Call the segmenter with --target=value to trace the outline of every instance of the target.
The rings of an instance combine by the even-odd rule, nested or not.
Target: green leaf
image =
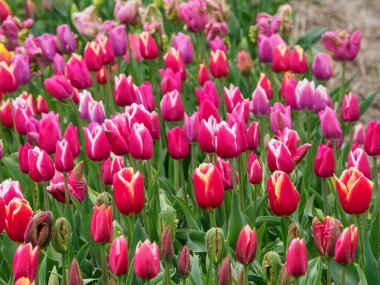
[[[47,274],[47,254],[45,254],[43,259],[41,263],[39,265],[39,270],[38,272],[39,280],[43,282],[41,283],[44,284],[47,277],[46,272]]]
[[[363,115],[370,106],[377,95],[379,93],[375,92],[373,93],[367,97],[365,99],[360,105],[360,114]]]
[[[228,238],[229,244],[230,246],[235,247],[238,236],[244,224],[243,223],[243,218],[240,211],[239,203],[237,194],[234,190],[231,194],[232,194],[232,198],[231,209],[229,218],[228,223]]]
[[[360,281],[360,285],[366,285],[368,284],[366,279],[364,273],[358,264],[354,264],[357,270],[357,272],[359,276]]]
[[[378,264],[374,256],[370,246],[368,229],[366,226],[364,230],[363,241],[364,261],[364,272],[367,280],[369,284],[379,284],[378,275],[378,271],[374,268],[378,267]]]
[[[317,28],[304,35],[297,40],[296,44],[301,46],[304,47],[308,47],[319,41],[323,33],[327,32],[327,28],[323,27],[318,27],[320,28]]]
[[[184,213],[186,217],[186,220],[190,228],[198,230],[200,229],[195,219],[194,220],[194,215],[191,210],[189,206],[181,199],[177,197],[174,195],[172,195],[173,198],[178,204]]]
[[[54,266],[49,278],[48,283],[48,285],[58,285],[60,284],[59,281],[57,272],[56,267],[57,266]]]

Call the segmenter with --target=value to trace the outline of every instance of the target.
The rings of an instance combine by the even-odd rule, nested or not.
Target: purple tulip
[[[70,26],[66,24],[63,24],[58,26],[56,31],[57,33],[58,38],[63,48],[66,52],[70,53],[74,52],[77,48],[77,44],[76,40],[75,35],[71,30]]]
[[[173,36],[173,41],[172,46],[181,53],[183,59],[185,64],[189,64],[193,62],[194,56],[194,50],[192,41],[190,36],[185,34],[181,32],[180,31],[177,35]]]

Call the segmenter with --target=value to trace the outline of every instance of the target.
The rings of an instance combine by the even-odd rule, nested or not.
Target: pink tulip
[[[128,239],[122,236],[118,236],[120,237],[115,238],[112,243],[110,249],[108,261],[109,267],[111,272],[116,276],[127,275],[128,273],[129,262],[128,253]]]
[[[333,58],[338,61],[353,61],[356,57],[359,52],[361,44],[361,31],[354,31],[351,35],[346,31],[342,30],[338,30],[335,32],[327,32],[322,35],[322,40],[326,49],[327,50],[333,52]]]
[[[132,127],[129,139],[129,145],[130,153],[133,158],[138,159],[148,160],[152,158],[153,154],[153,142],[152,137],[149,131],[143,124],[135,123]]]
[[[335,254],[334,258],[335,262],[344,265],[351,264],[355,258],[356,254],[357,247],[358,241],[358,229],[356,226],[352,225],[343,230],[343,231],[338,238],[335,244]]]
[[[136,88],[136,86],[134,87],[135,91],[135,102],[144,106],[146,110],[150,111],[150,112],[154,111],[155,107],[155,96],[153,92],[153,88],[150,82],[146,81],[140,86]]]
[[[218,157],[216,166],[217,166],[218,169],[222,176],[224,188],[224,190],[228,190],[233,189],[233,179],[232,174],[231,165],[230,161],[226,160],[224,160]]]
[[[198,112],[194,112],[191,116],[188,116],[185,112],[185,116],[183,125],[183,129],[189,142],[194,143],[198,141],[199,127],[200,123],[199,122],[199,117]]]
[[[289,71],[290,69],[291,56],[290,54],[289,47],[284,43],[279,43],[273,50],[273,54],[272,63],[271,67],[273,71],[277,73]]]
[[[295,91],[296,105],[297,109],[312,111],[314,110],[315,92],[315,85],[313,81],[309,82],[306,78],[299,82],[298,83]]]
[[[283,171],[287,173],[291,173],[293,170],[295,166],[292,156],[289,150],[285,144],[279,140],[271,139],[267,146],[268,154],[267,156],[268,164],[269,169],[273,172],[274,171],[279,170]]]
[[[105,185],[111,185],[113,181],[113,176],[120,170],[124,168],[124,161],[122,157],[120,156],[116,156],[112,158],[110,157],[108,158],[102,162],[102,172],[103,178],[102,176]]]
[[[160,105],[161,111],[162,116],[164,120],[171,122],[175,121],[179,121],[183,118],[184,114],[184,108],[182,102],[180,93],[176,90],[175,90],[166,94],[162,97]]]
[[[68,143],[70,147],[71,152],[74,157],[77,157],[80,153],[80,145],[78,135],[77,127],[75,126],[71,123],[69,123],[64,134],[63,139],[65,139]]]
[[[218,123],[216,119],[212,116],[210,116],[208,120],[203,119],[200,123],[199,130],[199,136],[198,141],[200,149],[204,152],[209,153],[215,152],[215,134],[217,130],[218,126]]]
[[[134,269],[137,276],[142,279],[151,279],[156,277],[160,270],[160,255],[158,246],[154,241],[153,245],[149,240],[145,240],[142,244],[141,240],[137,245],[134,257]]]
[[[72,86],[78,89],[84,89],[88,88],[93,85],[92,84],[92,79],[89,71],[87,67],[86,62],[74,54],[67,63],[65,71],[66,78],[69,80]]]
[[[100,125],[96,123],[91,123],[88,128],[82,128],[85,135],[86,147],[86,151],[89,158],[94,161],[102,161],[108,158],[110,155],[111,148],[106,136],[104,126]]]
[[[376,156],[380,155],[380,123],[376,121],[370,121],[367,126],[364,141],[364,148],[367,154],[371,156]]]
[[[24,277],[28,278],[30,281],[34,281],[35,277],[37,273],[38,261],[38,255],[39,251],[37,246],[33,249],[32,243],[23,244],[19,245],[14,255],[13,260],[13,264],[12,268],[13,276],[14,280]]]
[[[288,250],[287,249],[286,259],[285,263],[287,272],[291,275],[296,277],[301,276],[306,274],[308,266],[307,251],[305,242],[303,239],[295,238],[290,243]]]
[[[119,117],[114,117],[113,120],[105,120],[104,124],[105,128],[105,133],[111,148],[111,150],[114,154],[122,156],[129,153],[129,146],[128,142],[129,138],[129,129],[126,122],[125,118]]]
[[[124,106],[131,105],[135,100],[136,94],[132,78],[130,75],[127,77],[123,74],[118,75],[120,76],[115,76],[114,85],[114,97],[115,101],[118,106]]]
[[[228,159],[236,157],[242,152],[242,139],[240,135],[239,128],[243,128],[243,126],[237,122],[230,127],[227,123],[223,121],[218,126],[215,133],[215,150],[218,156],[225,159],[229,158]]]
[[[29,175],[33,181],[37,182],[46,181],[44,182],[50,181],[53,177],[55,172],[55,168],[52,160],[50,156],[43,150],[37,147],[32,148],[34,149],[28,149],[28,153]]]
[[[217,91],[217,87],[215,83],[211,81],[206,81],[203,85],[202,89],[196,87],[195,90],[197,100],[199,105],[202,105],[203,101],[207,99],[214,103],[214,104],[217,109],[220,105],[220,100],[219,95]]]
[[[205,99],[200,106],[198,110],[199,118],[200,123],[204,118],[204,120],[208,120],[212,115],[219,123],[221,121],[220,116],[218,110],[212,101]]]
[[[333,73],[333,69],[331,57],[327,54],[323,53],[317,53],[314,59],[312,66],[313,73],[317,80],[326,81],[330,79],[332,77]]]
[[[259,13],[256,18],[256,24],[258,28],[258,33],[266,36],[270,36],[273,34],[278,33],[276,32],[280,29],[281,23],[281,19],[279,16],[275,15],[273,16],[266,13]]]
[[[87,67],[89,71],[99,71],[102,67],[104,63],[104,57],[105,55],[103,50],[100,44],[96,41],[91,41],[86,44],[84,51],[84,57],[86,64]]]
[[[345,95],[343,101],[342,106],[340,112],[342,119],[346,122],[353,122],[357,121],[360,117],[360,110],[358,102],[354,93],[351,92],[347,95]]]
[[[259,146],[260,140],[260,125],[258,122],[254,121],[252,121],[252,122],[248,128],[247,131],[247,136],[248,148],[253,151],[257,150]]]
[[[348,154],[347,166],[348,168],[355,167],[363,173],[366,178],[371,179],[372,177],[371,169],[365,152],[365,151],[357,145],[353,145],[353,146]]]
[[[161,92],[162,94],[166,94],[172,91],[176,90],[181,93],[182,85],[181,72],[174,73],[171,69],[159,69],[160,73],[162,77],[161,84]]]
[[[292,127],[291,107],[290,106],[284,107],[281,103],[277,102],[276,102],[272,108],[271,106],[270,117],[270,125],[272,130],[274,134],[278,134],[278,131],[282,131],[285,127],[291,129]]]
[[[255,258],[258,244],[257,236],[255,228],[253,229],[252,230],[248,224],[241,229],[237,242],[236,247],[236,259],[241,263],[245,265],[252,263]]]
[[[270,111],[270,107],[268,99],[264,89],[260,86],[257,86],[252,95],[252,110],[253,114],[257,116],[260,115],[268,115]]]
[[[183,130],[179,127],[178,126],[168,131],[167,135],[168,137],[168,151],[171,157],[178,160],[181,160],[187,157],[189,153],[189,144],[186,135]]]
[[[71,149],[69,143],[64,139],[61,141],[57,141],[56,147],[55,160],[55,166],[58,171],[62,172],[66,172],[71,171],[74,167],[74,158],[71,152]]]
[[[254,152],[251,152],[248,157],[248,178],[250,183],[253,184],[261,184],[262,182],[262,167],[259,160],[257,156]]]
[[[334,175],[334,156],[333,149],[325,145],[321,144],[320,144],[317,150],[317,151],[314,163],[314,173],[318,176],[324,178],[330,177]]]
[[[183,3],[181,3],[180,8],[180,17],[185,23],[189,31],[196,33],[202,31],[206,26],[209,21],[207,10],[206,2],[203,0],[193,0]]]
[[[204,83],[210,80],[210,77],[209,72],[205,64],[200,64],[198,68],[198,84],[202,86],[204,85]]]
[[[308,68],[308,64],[307,62],[305,53],[303,48],[297,45],[297,46],[294,47],[290,60],[290,68],[293,73],[299,74],[303,74],[307,72]]]
[[[257,85],[263,88],[267,96],[268,100],[270,100],[272,99],[274,94],[273,95],[273,90],[272,85],[270,81],[265,73],[260,73]]]
[[[362,124],[357,124],[354,129],[353,136],[352,141],[353,139],[353,143],[358,143],[356,144],[363,145],[364,143],[364,139],[365,133],[364,128]]]
[[[29,169],[28,154],[29,150],[33,148],[32,146],[27,143],[23,146],[20,146],[19,149],[19,161],[20,169],[23,173],[27,174],[29,173]]]
[[[185,64],[189,64],[193,62],[194,54],[194,50],[192,41],[190,36],[185,34],[181,32],[179,32],[179,33],[173,36],[172,43],[173,47],[178,50],[181,54]]]
[[[286,103],[287,106],[292,106],[290,107],[295,108],[297,107],[296,102],[296,93],[297,82],[294,77],[294,75],[289,72],[285,72],[282,80],[281,87],[281,95],[284,99]]]
[[[55,153],[57,142],[62,139],[59,122],[59,114],[54,114],[52,111],[47,114],[42,114],[42,118],[39,122],[39,135],[38,144],[40,148],[44,150],[49,154]]]
[[[113,225],[112,210],[112,206],[108,206],[108,207],[104,204],[100,205],[102,206],[95,205],[94,210],[91,221],[91,233],[93,240],[97,243],[105,244],[112,241],[113,233]]]
[[[141,54],[144,59],[153,59],[158,57],[158,48],[154,39],[149,33],[145,32],[144,32],[139,35],[140,52]]]
[[[165,65],[167,69],[172,69],[174,73],[180,72],[181,74],[181,80],[185,80],[187,76],[186,71],[185,63],[184,62],[181,54],[180,51],[174,48],[170,48],[168,52],[165,54],[164,59]]]
[[[239,87],[235,86],[232,84],[231,83],[228,89],[226,88],[228,87],[224,87],[224,96],[226,104],[227,110],[228,112],[232,112],[232,111],[237,104],[238,103],[244,101],[244,98],[241,93]]]
[[[10,178],[5,180],[0,183],[0,196],[3,200],[6,206],[7,205],[8,205],[13,198],[17,198],[24,199],[21,187],[21,185],[18,181],[14,181]]]
[[[324,110],[319,113],[320,120],[321,124],[322,134],[325,138],[332,139],[338,139],[342,134],[342,128],[339,121],[338,122],[337,116],[335,111],[329,107],[326,107]]]
[[[214,77],[219,78],[228,76],[229,72],[229,69],[227,56],[224,51],[220,50],[215,50],[217,51],[211,51],[210,56],[210,69],[211,73]]]

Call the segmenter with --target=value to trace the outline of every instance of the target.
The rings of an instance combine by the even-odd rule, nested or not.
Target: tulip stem
[[[70,203],[69,193],[68,184],[67,173],[65,172],[63,173],[64,179],[65,195],[65,214],[69,213],[68,212],[69,207]]]
[[[130,241],[132,241],[134,229],[134,216],[129,216],[128,219],[129,228],[130,236],[129,234],[130,238]]]
[[[102,165],[100,162],[98,170],[99,179],[101,186],[100,184],[101,188],[101,191],[102,193],[105,192],[105,186],[103,178],[103,174]]]
[[[345,280],[346,270],[346,266],[343,266],[342,269],[341,284],[341,285],[345,285]]]
[[[216,210],[211,210],[209,211],[210,217],[210,228],[215,227],[216,227]]]
[[[108,270],[107,266],[108,266],[107,262],[106,253],[106,245],[103,245],[101,248],[101,254],[102,272],[102,285],[108,285]]]
[[[362,267],[363,265],[363,257],[364,253],[363,244],[363,230],[361,222],[361,217],[360,215],[356,215],[357,223],[359,234],[359,243],[361,255],[359,257],[359,262]]]
[[[288,230],[288,224],[287,217],[285,216],[281,218],[282,222],[282,233],[283,245],[284,253],[284,257],[286,257],[287,247]]]
[[[148,219],[147,215],[146,204],[143,209],[143,219],[146,232],[149,238],[149,230]]]
[[[184,175],[183,162],[181,159],[179,162],[179,172],[181,181],[181,185],[183,197],[186,204],[189,204],[188,201],[186,185],[185,177]]]
[[[253,227],[255,227],[256,223],[256,219],[257,215],[256,211],[257,207],[257,197],[256,193],[258,188],[260,184],[256,184],[254,185],[253,194]]]
[[[295,277],[294,282],[295,285],[299,285],[299,277]]]
[[[219,280],[218,275],[218,264],[214,263],[214,276],[215,284],[218,284],[218,278]]]
[[[66,257],[65,253],[62,253],[62,283],[63,285],[67,285],[67,279],[66,262]]]
[[[323,177],[322,179],[322,185],[323,197],[323,201],[324,215],[327,216],[328,212],[328,192],[326,180]]]
[[[331,285],[331,258],[329,258],[331,257],[327,258],[327,285]]]
[[[191,175],[193,171],[194,171],[196,162],[196,158],[197,152],[196,154],[197,148],[196,150],[196,145],[197,144],[193,143],[191,145]]]
[[[243,178],[242,177],[242,171],[240,163],[240,157],[239,157],[235,159],[235,161],[238,167],[239,179],[239,194],[240,208],[241,212],[244,212],[244,195],[242,183]],[[232,167],[232,178],[234,179],[236,171],[234,167]],[[230,164],[233,165],[233,163]],[[235,181],[236,183],[236,178]]]
[[[171,283],[170,269],[170,265],[168,261],[166,261],[165,264],[165,280],[164,284],[166,285],[170,285]]]
[[[49,197],[46,189],[42,189],[43,191],[44,199],[44,203],[45,211],[49,211],[50,209],[49,201]]]
[[[173,159],[175,160],[173,160],[174,172],[174,183],[175,191],[177,194],[178,196],[179,188],[179,173],[178,160]]]
[[[244,285],[248,285],[249,284],[248,279],[248,265],[244,265],[243,270],[243,283]]]
[[[340,91],[339,102],[339,106],[341,106],[341,104],[343,101],[344,92],[345,78],[346,68],[346,64],[343,60],[342,65],[342,73],[341,82]]]
[[[39,285],[39,277],[38,270],[37,270],[34,281],[34,285]]]

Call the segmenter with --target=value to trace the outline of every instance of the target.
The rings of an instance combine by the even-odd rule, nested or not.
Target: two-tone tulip
[[[142,279],[147,279],[149,280],[157,276],[160,270],[160,254],[158,246],[155,242],[151,243],[148,239],[143,242],[139,242],[136,247],[134,258],[134,270],[137,276]]]
[[[238,156],[242,151],[243,141],[242,143],[241,129],[243,126],[238,122],[235,123],[230,127],[226,122],[222,121],[217,127],[215,134],[215,150],[218,156],[222,158],[227,159],[233,158]]]
[[[104,123],[105,129],[105,133],[111,148],[111,150],[115,155],[122,156],[129,153],[129,147],[128,143],[129,137],[129,129],[124,115],[117,115],[111,120],[106,119]]]
[[[153,59],[158,57],[158,48],[156,43],[153,37],[148,32],[144,32],[140,34],[139,39],[140,50],[141,56],[145,59]]]
[[[289,70],[290,68],[290,63],[291,57],[289,49],[287,45],[282,43],[281,43],[274,48],[273,53],[272,65],[271,66],[273,71],[278,73],[281,72],[285,72]]]
[[[287,249],[286,259],[285,263],[287,272],[291,275],[296,277],[301,276],[306,274],[308,267],[308,262],[306,245],[304,240],[303,239],[295,238],[290,242],[288,250]]]
[[[248,224],[241,229],[237,242],[236,247],[236,259],[241,263],[245,265],[252,263],[255,258],[258,244],[257,236],[255,228],[251,229],[251,228]]]
[[[350,92],[349,94],[344,96],[343,101],[340,112],[341,118],[342,116],[343,121],[348,122],[354,122],[358,120],[360,116],[360,110],[358,102],[355,93]]]
[[[153,88],[150,82],[146,81],[141,85],[136,88],[136,86],[134,86],[135,90],[135,102],[144,106],[146,110],[150,111],[151,112],[155,110],[155,96],[153,92]]]
[[[236,86],[232,84],[230,84],[229,87],[230,88],[224,87],[223,92],[224,90],[224,96],[226,104],[227,110],[230,113],[234,109],[237,104],[237,103],[242,102],[244,101],[244,97],[243,97],[239,88],[239,87]]]
[[[100,44],[96,41],[92,41],[87,43],[84,50],[84,59],[86,63],[87,67],[90,71],[98,71],[102,68],[104,61],[104,56],[103,50]]]
[[[114,97],[115,101],[118,106],[124,106],[131,105],[135,100],[136,94],[132,78],[130,75],[126,78],[125,74],[120,74],[119,76],[115,76],[114,85]]]
[[[110,270],[115,276],[127,275],[128,273],[129,264],[128,251],[128,240],[126,237],[120,236],[116,238],[115,238],[112,243],[110,248],[108,262]]]
[[[338,238],[342,230],[342,223],[338,220],[334,218],[328,216],[324,218],[323,222],[319,221],[318,218],[314,218],[312,224],[312,231],[313,235],[314,243],[319,253],[323,256],[334,257],[335,253],[335,245]]]
[[[181,55],[185,64],[189,64],[193,62],[194,56],[194,50],[192,41],[190,36],[185,34],[181,32],[180,32],[173,36],[172,42],[172,46],[181,53]]]
[[[104,203],[100,206],[96,205],[94,207],[94,211],[92,215],[91,224],[91,233],[93,240],[97,243],[105,244],[112,241],[113,233],[113,225],[112,210],[112,206],[107,207]]]
[[[334,261],[337,263],[344,265],[351,264],[355,258],[356,254],[357,247],[358,241],[358,229],[356,226],[352,225],[343,230],[336,241],[335,246],[335,250]]]
[[[308,68],[308,64],[306,58],[305,52],[303,48],[297,45],[297,46],[294,47],[292,54],[290,58],[290,70],[294,73],[299,74],[305,74]]]
[[[291,129],[293,125],[292,123],[291,110],[291,106],[284,107],[281,103],[277,102],[276,102],[270,110],[270,125],[272,130],[274,134],[278,134],[278,131],[282,131],[283,129],[287,128]]]
[[[268,168],[273,172],[277,170],[283,171],[287,173],[291,173],[293,170],[295,166],[295,164],[290,151],[286,144],[279,140],[273,139],[271,139],[267,145],[267,154]]]
[[[33,248],[32,243],[23,244],[19,245],[14,255],[13,260],[13,264],[12,268],[13,276],[14,280],[18,280],[18,279],[23,277],[27,278],[31,281],[34,281],[37,273],[38,261],[38,255],[39,251],[38,247]]]
[[[151,135],[148,129],[144,125],[139,123],[135,123],[132,127],[129,139],[129,147],[131,156],[136,159],[148,160],[152,158],[153,154],[153,140]]]
[[[18,87],[16,78],[14,72],[15,74],[15,67],[13,64],[9,65],[4,61],[0,61],[0,91],[3,93],[12,93],[16,91]]]
[[[123,157],[119,156],[116,156],[112,158],[110,157],[108,158],[102,162],[102,170],[103,178],[102,176],[105,185],[111,185],[113,182],[113,176],[122,169],[124,168],[124,162]]]
[[[216,84],[211,81],[207,81],[203,84],[203,88],[200,88],[196,87],[195,90],[197,100],[199,105],[202,105],[203,101],[208,100],[209,100],[214,103],[214,105],[218,108],[220,105],[220,100]]]
[[[210,116],[207,121],[204,119],[200,121],[199,132],[199,136],[198,141],[200,149],[204,152],[209,153],[215,152],[215,134],[217,130],[218,126],[218,123],[216,119],[212,116]]]
[[[110,155],[111,148],[105,133],[104,127],[95,123],[91,123],[89,127],[83,129],[85,135],[86,147],[86,151],[89,158],[94,161],[102,161],[108,158]]]
[[[58,171],[62,172],[66,172],[71,171],[74,167],[74,158],[71,152],[71,149],[69,143],[64,139],[61,141],[57,141],[56,147],[56,151],[54,159],[55,159],[55,166]]]
[[[334,154],[333,149],[323,144],[320,144],[317,150],[317,151],[314,163],[314,173],[318,176],[324,178],[330,177],[334,175]]]
[[[291,106],[292,108],[296,108],[296,92],[297,82],[295,79],[293,74],[289,72],[286,72],[282,78],[281,89],[280,88],[281,95],[284,99],[287,106]]]
[[[219,123],[221,120],[221,118],[217,108],[211,100],[205,99],[200,106],[198,110],[199,118],[200,123],[203,119],[206,120],[208,120],[212,115]]]
[[[210,80],[210,77],[209,72],[206,65],[204,64],[200,64],[198,68],[198,84],[202,86],[203,86],[204,83]]]
[[[28,155],[29,175],[33,181],[37,182],[46,181],[44,182],[50,181],[53,177],[55,172],[55,168],[53,162],[51,158],[47,153],[47,152],[37,147],[28,150]]]
[[[0,116],[1,122],[5,127],[9,128],[13,127],[12,108],[11,102],[9,98],[4,101],[1,101],[0,104]]]
[[[10,239],[16,242],[23,243],[24,241],[24,235],[30,219],[33,215],[33,211],[27,201],[23,199],[18,198],[14,198],[6,207],[5,225],[5,229]]]
[[[365,151],[357,145],[353,145],[353,146],[348,154],[347,165],[348,168],[354,167],[356,168],[364,174],[364,176],[371,180],[372,176],[370,165],[367,158]]]
[[[9,178],[0,183],[0,196],[3,200],[6,206],[7,205],[8,205],[13,198],[17,198],[24,199],[23,195],[20,182],[18,181],[14,181],[10,178]]]
[[[167,93],[162,97],[160,105],[162,116],[164,120],[171,122],[175,121],[179,121],[183,118],[184,114],[184,108],[182,102],[180,93],[176,90],[174,90],[168,93]]]
[[[164,59],[165,64],[166,68],[168,68],[172,69],[174,73],[179,72],[181,73],[181,76],[182,80],[185,80],[187,76],[185,64],[181,54],[180,51],[174,48],[170,48],[168,52],[165,54]]]
[[[359,123],[360,124],[355,125],[353,133],[353,138],[352,136],[353,143],[357,143],[359,145],[363,145],[364,143],[365,132],[364,129],[363,125]]]
[[[376,156],[380,155],[380,123],[376,121],[370,121],[367,126],[364,141],[364,148],[366,153],[371,156]]]
[[[272,99],[274,95],[273,91],[272,84],[265,73],[260,73],[257,84],[257,86],[259,86],[264,89],[265,92],[267,96],[268,100],[270,100]]]

